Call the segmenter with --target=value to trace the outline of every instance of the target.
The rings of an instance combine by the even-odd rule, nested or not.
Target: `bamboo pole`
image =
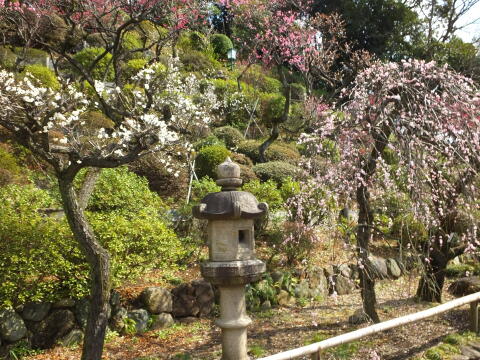
[[[411,323],[437,315],[441,314],[457,307],[480,301],[480,292],[472,294],[465,296],[426,310],[376,324],[354,331],[319,342],[259,359],[260,360],[287,360],[296,358],[301,356],[319,353],[320,351],[343,344],[351,342],[370,335]],[[478,315],[477,318],[477,330],[478,328]]]
[[[478,305],[478,301],[473,301],[475,302],[470,303],[470,317],[471,331],[475,332],[477,335],[479,331]]]

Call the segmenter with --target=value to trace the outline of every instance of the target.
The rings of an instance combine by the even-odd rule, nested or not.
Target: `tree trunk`
[[[101,360],[103,350],[104,340],[108,319],[108,305],[110,294],[110,264],[108,252],[97,242],[83,211],[78,202],[78,198],[73,186],[73,176],[61,174],[59,177],[59,187],[64,206],[66,217],[76,240],[79,244],[86,255],[87,261],[90,265],[91,277],[91,300],[87,324],[85,332],[82,355],[81,360]]]
[[[445,272],[449,259],[440,250],[434,250],[430,255],[430,262],[424,261],[425,269],[420,280],[417,290],[417,297],[423,301],[434,302],[442,302],[442,291],[445,279]]]
[[[101,168],[88,168],[81,188],[78,194],[78,200],[79,206],[82,211],[86,209],[90,197],[93,192],[95,185],[101,173]]]
[[[369,197],[369,192],[367,187],[362,185],[357,188],[356,196],[359,209],[359,213],[357,233],[357,250],[358,256],[363,266],[359,268],[361,293],[364,311],[370,318],[373,322],[378,323],[380,320],[375,307],[376,303],[375,286],[375,281],[372,273],[370,269],[368,257],[369,253],[369,244],[373,222],[373,214],[370,208]]]
[[[260,146],[259,149],[259,159],[261,163],[263,163],[267,162],[266,153],[266,152],[268,148],[279,136],[279,125],[276,121],[273,125],[271,134],[268,139],[263,142]]]

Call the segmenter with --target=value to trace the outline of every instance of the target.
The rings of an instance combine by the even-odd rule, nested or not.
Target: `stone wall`
[[[32,348],[43,349],[49,348],[57,344],[69,346],[82,341],[87,321],[89,305],[88,299],[75,300],[65,299],[52,303],[39,303],[31,302],[13,309],[0,310],[0,358],[7,352],[9,347],[20,341],[27,341]],[[214,294],[212,286],[203,280],[197,280],[190,283],[180,285],[172,290],[168,290],[161,287],[149,287],[144,289],[137,300],[140,308],[128,309],[123,306],[118,292],[112,291],[110,302],[109,328],[119,333],[141,333],[147,330],[155,330],[168,326],[174,322],[174,318],[180,321],[191,321],[195,318],[209,316],[214,304]]]

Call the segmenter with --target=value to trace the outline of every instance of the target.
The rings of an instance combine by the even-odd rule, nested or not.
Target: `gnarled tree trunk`
[[[76,174],[59,174],[58,178],[60,191],[64,206],[66,217],[76,240],[80,245],[85,254],[90,267],[92,287],[91,285],[91,299],[89,312],[83,347],[82,360],[100,360],[102,355],[105,335],[108,319],[108,305],[110,293],[110,264],[108,252],[96,241],[94,234],[85,217],[83,210],[79,204],[77,195],[73,186],[73,180]]]

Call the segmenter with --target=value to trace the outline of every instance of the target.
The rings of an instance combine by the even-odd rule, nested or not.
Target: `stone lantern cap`
[[[218,220],[239,219],[252,219],[264,216],[268,211],[268,205],[265,203],[259,203],[253,194],[247,192],[235,190],[243,183],[240,177],[240,166],[227,157],[226,161],[218,166],[217,173],[218,180],[215,182],[222,187],[222,192],[211,193],[204,197],[199,205],[193,207],[193,216],[200,219]]]

